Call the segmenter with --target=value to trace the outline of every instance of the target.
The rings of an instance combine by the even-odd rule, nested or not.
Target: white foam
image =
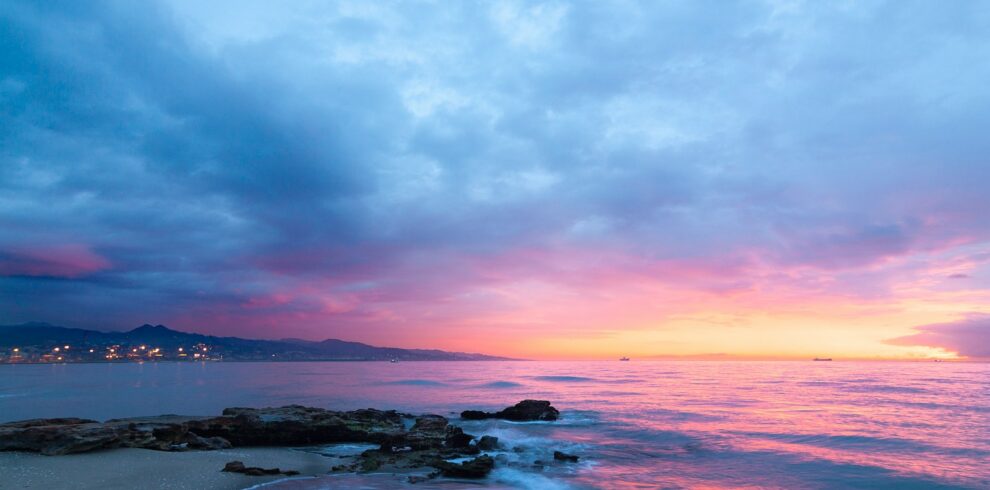
[[[514,488],[540,490],[565,490],[573,488],[573,487],[565,483],[531,471],[523,471],[511,468],[496,468],[489,477],[496,482],[510,485]]]

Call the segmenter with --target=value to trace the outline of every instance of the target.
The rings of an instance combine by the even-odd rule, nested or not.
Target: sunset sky
[[[155,322],[186,331],[260,338],[338,338],[399,347],[428,347],[532,358],[698,357],[865,358],[990,357],[990,2],[819,2],[815,1],[677,2],[294,2],[291,9],[268,2],[182,0],[171,2],[0,2],[0,324],[41,321],[67,326],[117,331]]]

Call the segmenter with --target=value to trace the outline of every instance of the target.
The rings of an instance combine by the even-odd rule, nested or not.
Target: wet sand
[[[339,459],[285,448],[236,448],[227,450],[211,451],[166,452],[141,449],[119,449],[89,453],[59,456],[47,456],[31,453],[10,452],[0,453],[0,489],[39,489],[120,490],[137,488],[148,489],[207,489],[234,490],[286,478],[282,475],[256,477],[220,471],[228,461],[239,460],[250,466],[300,471],[299,477],[325,475]]]

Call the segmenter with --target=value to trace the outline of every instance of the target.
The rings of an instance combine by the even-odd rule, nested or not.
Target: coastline
[[[368,408],[345,412],[293,405],[274,408],[226,408],[221,416],[203,417],[170,415],[101,421],[76,418],[30,419],[0,425],[0,479],[0,488],[82,488],[105,489],[146,488],[192,488],[229,489],[255,487],[278,480],[306,480],[316,477],[336,479],[331,486],[362,487],[371,473],[395,486],[395,476],[414,484],[438,478],[482,480],[494,470],[497,460],[490,452],[510,449],[493,436],[468,434],[444,416],[432,414],[414,415]],[[460,413],[460,421],[502,420],[555,422],[561,413],[546,400],[525,400],[497,412],[467,410]],[[553,461],[577,463],[580,457],[554,450]],[[513,465],[506,455],[498,455],[502,465]],[[543,467],[545,463],[533,461],[528,464]],[[512,451],[525,452],[525,448],[512,447]]]
[[[83,490],[128,490],[134,488],[157,489],[202,489],[237,490],[285,479],[284,475],[251,476],[220,471],[231,460],[241,460],[244,464],[300,471],[299,477],[325,476],[331,466],[339,463],[337,458],[290,448],[274,447],[248,447],[209,451],[172,452],[133,448],[125,448],[57,456],[49,456],[24,452],[0,452],[0,488],[18,488],[45,489],[71,488]]]

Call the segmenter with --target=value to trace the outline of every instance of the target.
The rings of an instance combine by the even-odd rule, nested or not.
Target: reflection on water
[[[990,365],[945,363],[635,362],[275,363],[28,365],[0,365],[0,420],[63,416],[79,416],[100,419],[166,413],[214,415],[229,406],[268,406],[294,403],[341,409],[372,407],[450,415],[466,408],[498,409],[525,398],[550,399],[564,414],[558,423],[514,424],[497,420],[462,423],[468,433],[496,435],[508,443],[501,465],[485,486],[516,488],[743,488],[990,488]],[[533,467],[532,460],[551,461],[554,448],[581,455],[581,464]],[[357,483],[299,480],[279,485],[284,488],[320,488]],[[396,479],[377,482],[373,476],[359,485],[395,485]],[[464,486],[454,481],[440,488]]]

